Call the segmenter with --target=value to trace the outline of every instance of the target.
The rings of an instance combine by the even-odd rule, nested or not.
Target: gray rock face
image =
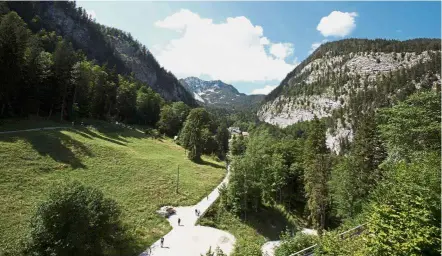
[[[425,51],[419,54],[412,52],[403,53],[363,52],[352,53],[345,55],[333,56],[326,54],[321,58],[317,58],[306,65],[288,80],[288,88],[305,87],[312,86],[316,82],[323,80],[332,73],[338,77],[345,73],[349,77],[360,83],[358,84],[352,84],[348,81],[341,84],[334,84],[335,92],[330,85],[320,92],[316,92],[307,94],[301,92],[294,96],[289,96],[282,93],[273,100],[267,102],[261,106],[257,113],[259,120],[282,127],[285,127],[303,121],[311,120],[316,116],[319,118],[331,116],[333,110],[347,106],[350,100],[350,94],[346,93],[351,89],[356,91],[363,90],[365,84],[369,81],[373,81],[378,77],[389,74],[402,68],[406,69],[431,60],[429,51]],[[327,130],[327,146],[336,152],[339,152],[339,141],[345,139],[352,140],[353,136],[353,131],[349,123],[338,123],[333,132]],[[413,81],[418,90],[420,86],[420,81]],[[334,83],[340,83],[338,78],[330,80]],[[440,84],[440,75],[438,75],[436,83]]]
[[[156,84],[157,80],[156,72],[153,68],[149,67],[148,63],[145,63],[137,57],[137,50],[135,47],[131,46],[129,42],[120,39],[114,36],[109,35],[108,38],[111,43],[120,57],[134,73],[135,78],[146,83],[152,86],[155,90],[159,88],[154,88]]]

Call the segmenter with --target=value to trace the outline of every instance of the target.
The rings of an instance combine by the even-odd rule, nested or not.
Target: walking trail
[[[219,196],[219,189],[223,184],[227,185],[230,173],[229,166],[226,176],[223,180],[208,196],[204,198],[196,205],[184,207],[175,207],[176,213],[168,218],[169,223],[173,228],[169,233],[164,236],[164,244],[161,248],[160,240],[156,241],[153,245],[146,249],[140,256],[179,256],[198,256],[207,252],[211,248],[213,253],[217,246],[228,255],[233,251],[234,244],[236,239],[233,235],[225,231],[205,226],[196,225],[197,220],[201,217],[216,200]],[[200,216],[195,215],[195,208],[201,212]],[[181,218],[181,225],[178,225],[178,218]]]

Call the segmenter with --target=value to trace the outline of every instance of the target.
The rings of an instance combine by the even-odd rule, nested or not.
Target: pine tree
[[[310,212],[310,219],[315,227],[321,232],[325,228],[326,217],[328,205],[329,204],[328,187],[327,183],[329,179],[330,165],[330,160],[325,142],[325,127],[316,116],[315,117],[311,124],[305,145],[304,162],[305,173],[304,174],[304,184],[307,197],[307,205]]]

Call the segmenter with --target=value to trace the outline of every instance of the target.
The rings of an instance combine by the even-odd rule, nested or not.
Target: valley
[[[212,3],[220,17],[214,17],[206,4],[139,2],[20,2],[0,2],[0,210],[0,255],[158,256],[175,255],[204,256],[382,255],[440,255],[441,187],[441,49],[440,26],[433,21],[441,15],[433,12],[441,3],[422,3],[423,9],[410,3],[352,3],[359,12],[335,11],[339,6],[332,2],[315,9],[315,3]],[[365,21],[378,6],[399,15],[394,18],[376,11],[379,20]],[[404,14],[408,9],[422,14],[417,20]],[[259,9],[282,16],[260,15]],[[377,31],[382,19],[384,32]],[[328,16],[321,16],[322,8],[328,12]],[[202,6],[198,13],[189,9]]]

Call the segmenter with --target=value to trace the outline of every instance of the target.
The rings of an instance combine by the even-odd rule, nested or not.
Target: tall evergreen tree
[[[329,195],[327,182],[328,182],[330,174],[330,160],[325,142],[325,127],[315,115],[308,133],[308,137],[305,144],[304,163],[304,184],[307,197],[307,205],[310,212],[310,220],[315,227],[321,232],[325,228],[327,211],[329,204]]]

